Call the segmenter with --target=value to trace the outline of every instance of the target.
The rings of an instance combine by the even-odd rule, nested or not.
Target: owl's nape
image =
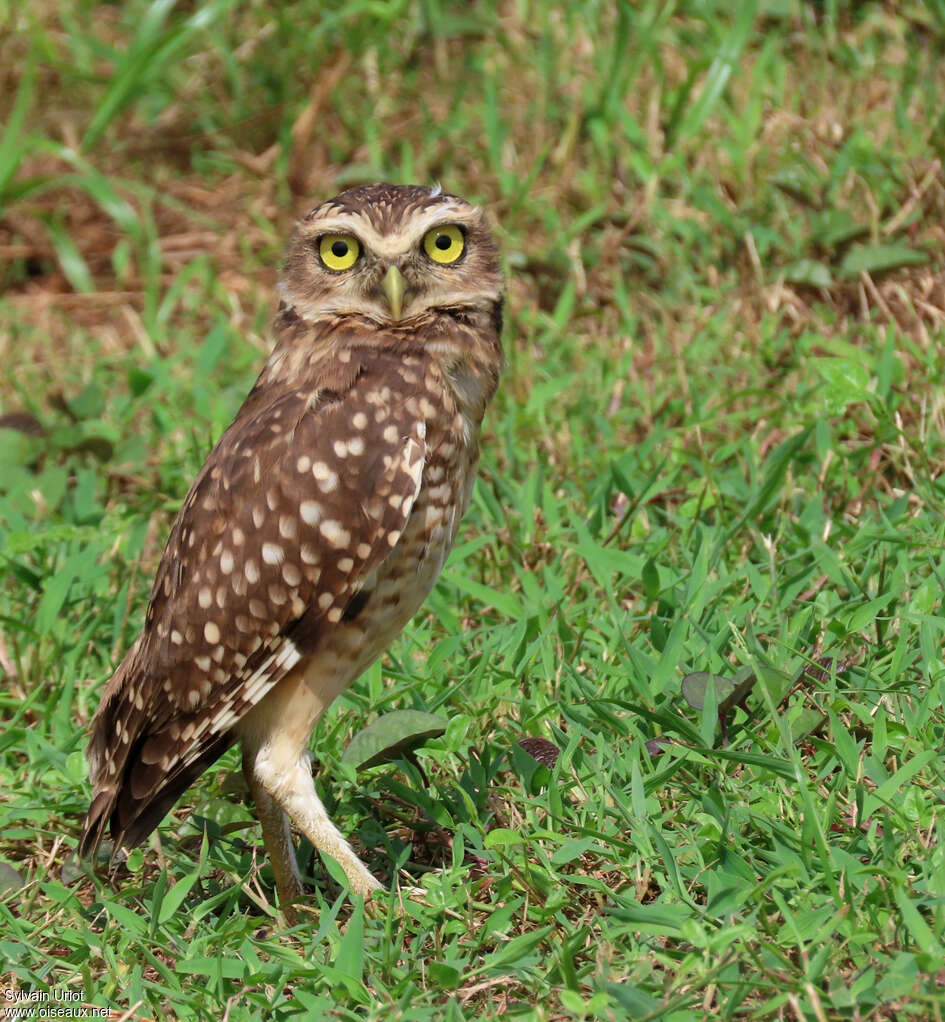
[[[418,187],[371,185],[347,190],[302,218],[289,244],[274,327],[275,347],[256,384],[199,473],[174,524],[155,578],[143,630],[105,688],[88,749],[94,793],[81,845],[86,853],[109,831],[120,847],[143,841],[186,787],[231,744],[242,743],[243,765],[275,873],[280,905],[286,909],[304,893],[291,840],[290,821],[321,851],[340,863],[354,892],[368,895],[380,886],[328,818],[313,786],[307,748],[314,724],[330,702],[387,648],[422,602],[442,568],[469,500],[477,462],[479,428],[501,370],[501,275],[495,246],[482,213],[461,198]]]

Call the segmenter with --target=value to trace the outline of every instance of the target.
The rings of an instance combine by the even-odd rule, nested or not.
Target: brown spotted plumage
[[[331,823],[315,793],[306,748],[313,726],[324,708],[386,648],[425,598],[443,566],[470,496],[477,461],[479,426],[501,369],[501,276],[494,244],[481,212],[457,197],[422,188],[378,185],[350,189],[302,218],[289,245],[274,328],[276,347],[253,390],[199,473],[177,517],[157,572],[142,632],[105,688],[88,749],[94,793],[80,848],[86,854],[109,832],[118,846],[133,847],[153,830],[186,787],[232,743],[242,742],[244,770],[256,804],[284,906],[303,894],[289,833],[289,819],[321,850],[339,860],[355,892],[367,894],[379,886]]]

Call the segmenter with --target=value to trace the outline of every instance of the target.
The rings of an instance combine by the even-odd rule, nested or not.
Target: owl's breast
[[[453,423],[440,417],[429,424],[427,456],[420,485],[409,519],[394,549],[352,596],[342,618],[332,631],[323,635],[310,667],[322,690],[339,691],[352,682],[388,647],[421,605],[435,583],[453,545],[459,523],[467,505],[478,458],[477,439],[451,427]]]
[[[365,592],[362,627],[393,637],[419,608],[438,577],[453,545],[459,524],[467,505],[477,461],[476,451],[460,443],[458,436],[455,443],[447,441],[432,449],[424,469],[422,482],[406,527],[397,545],[378,570],[370,594]]]

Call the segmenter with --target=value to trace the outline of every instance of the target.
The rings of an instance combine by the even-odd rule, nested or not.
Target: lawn
[[[770,0],[557,4],[544,0],[494,3],[139,0],[5,3],[0,18],[0,1018],[19,995],[108,1010],[112,1019],[555,1020],[923,1020],[945,1018],[945,515],[945,3]],[[484,427],[481,475],[457,545],[429,601],[387,653],[320,720],[312,744],[316,784],[332,816],[394,892],[367,910],[336,881],[337,867],[302,847],[313,908],[296,928],[281,926],[259,833],[232,750],[186,793],[154,837],[111,876],[74,856],[90,794],[83,748],[102,686],[141,626],[154,567],[188,485],[265,362],[280,254],[294,217],[346,185],[377,180],[441,184],[488,207],[507,268],[506,371]],[[410,755],[359,771],[341,758],[352,739],[383,714],[406,708],[440,714],[449,726]]]

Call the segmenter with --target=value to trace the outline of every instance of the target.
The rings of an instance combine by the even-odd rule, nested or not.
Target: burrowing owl
[[[118,847],[133,847],[153,830],[185,789],[234,742],[242,742],[244,772],[255,801],[283,907],[302,896],[303,888],[292,845],[290,823],[343,867],[353,891],[367,895],[380,886],[330,820],[315,791],[306,747],[317,719],[334,698],[383,652],[424,600],[444,564],[471,493],[477,464],[479,427],[501,370],[501,273],[495,245],[481,210],[436,189],[379,184],[352,188],[315,208],[299,222],[288,247],[274,328],[276,347],[250,394],[197,476],[171,531],[151,592],[144,627],[103,692],[88,750],[94,794],[80,847],[84,855],[110,831]]]

